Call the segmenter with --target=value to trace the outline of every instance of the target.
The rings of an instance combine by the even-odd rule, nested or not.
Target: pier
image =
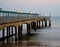
[[[8,42],[8,37],[14,35],[15,35],[15,41],[17,44],[17,40],[21,40],[22,32],[23,28],[23,24],[26,24],[27,26],[27,35],[30,35],[31,34],[31,30],[37,31],[35,30],[48,27],[52,26],[51,25],[51,21],[50,16],[39,16],[39,14],[33,13],[23,13],[10,11],[0,11],[0,30],[2,30],[2,36],[3,42],[4,44],[4,39],[7,38],[7,44]],[[6,31],[7,34],[5,38],[4,34],[5,36],[5,30],[7,30],[7,33]],[[13,32],[13,27],[15,31],[15,34],[13,34],[14,30]],[[47,21],[48,21],[48,22],[47,23]]]

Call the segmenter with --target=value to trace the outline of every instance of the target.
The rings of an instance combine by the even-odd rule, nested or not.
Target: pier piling
[[[49,20],[49,27],[51,27],[51,20]]]
[[[36,25],[38,30],[39,28],[39,22],[37,21],[36,23],[38,24]]]
[[[40,24],[40,20],[39,23],[39,30],[41,28]]]
[[[42,21],[42,29],[43,27],[43,19]]]
[[[3,32],[2,33],[3,41],[3,45],[4,43],[4,39],[5,31],[4,33],[5,29],[3,27],[3,31],[2,29]]]
[[[8,35],[9,37],[8,33],[9,29],[8,31],[8,26],[7,29],[7,44],[9,40],[8,39]]]
[[[17,27],[15,27],[15,43],[17,43]]]
[[[10,25],[8,28],[8,33],[10,37]]]
[[[18,26],[18,40],[21,40],[22,34],[22,25],[20,26]]]
[[[11,26],[12,36],[13,34],[13,26]]]
[[[47,27],[47,20],[45,20],[45,27]]]
[[[30,24],[27,24],[27,35],[30,35],[31,31],[30,30],[31,27]]]

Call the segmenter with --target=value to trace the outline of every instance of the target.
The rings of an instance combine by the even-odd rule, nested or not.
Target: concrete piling
[[[49,20],[49,27],[51,27],[51,20]]]
[[[8,31],[9,31],[7,26],[7,44],[9,42],[8,37],[9,36]]]
[[[43,27],[43,19],[42,21],[42,29]]]
[[[47,27],[47,20],[45,20],[45,27]]]
[[[39,30],[41,28],[40,24],[40,20],[39,23]]]
[[[13,36],[13,25],[11,28],[12,34]]]
[[[15,27],[15,43],[17,43],[17,27]]]
[[[22,25],[20,26],[18,26],[18,40],[21,40],[22,34]]]
[[[4,31],[5,31],[3,27],[3,31],[2,29],[3,32],[2,33],[3,41],[3,45],[4,43],[4,35],[5,35]]]
[[[30,35],[31,30],[30,32],[30,26],[31,28],[30,24],[27,24],[27,35]]]

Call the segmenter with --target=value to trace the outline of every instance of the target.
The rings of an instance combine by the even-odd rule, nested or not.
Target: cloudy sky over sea
[[[7,10],[16,11],[20,10],[19,11],[27,12],[40,13],[42,14],[40,15],[48,15],[50,12],[52,16],[60,16],[60,0],[0,0],[0,8],[3,8],[3,10]]]

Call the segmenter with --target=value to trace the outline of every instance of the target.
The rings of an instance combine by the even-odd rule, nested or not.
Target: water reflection
[[[6,47],[4,46],[8,47],[6,46],[10,47],[8,46],[12,47],[15,46],[13,47],[26,46],[47,46],[45,47],[53,45],[52,46],[54,45],[55,47],[56,45],[59,46],[60,46],[60,28],[59,30],[55,29],[51,29],[49,28],[47,29],[42,29],[44,30],[40,29],[40,31],[38,28],[38,30],[34,32],[35,31],[31,31],[31,33],[32,34],[28,35],[25,33],[23,33],[21,37],[17,38],[17,40],[15,39],[15,35],[11,37],[5,38],[7,39],[2,39],[0,42],[0,47],[3,47],[1,46]],[[3,42],[3,40],[4,40],[4,41]]]
[[[0,47],[12,47],[15,46],[13,47],[20,46],[47,46],[47,44],[50,45],[50,44],[45,42],[45,43],[35,41],[31,41],[32,38],[38,34],[33,33],[29,35],[23,34],[21,37],[17,38],[17,42],[15,39],[15,35],[9,38],[3,39],[5,40],[0,41]]]

